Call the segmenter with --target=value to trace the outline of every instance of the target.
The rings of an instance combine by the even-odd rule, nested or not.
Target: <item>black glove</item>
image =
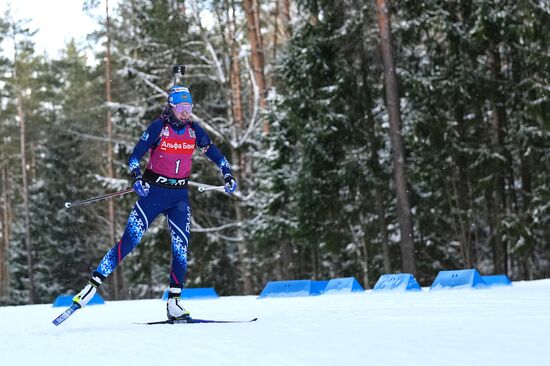
[[[225,174],[224,178],[225,184],[225,192],[230,193],[234,192],[235,191],[237,187],[237,183],[234,177],[230,174]]]
[[[133,174],[133,188],[135,193],[142,197],[144,197],[148,196],[149,192],[150,186],[147,182],[144,181],[141,175],[142,174]]]

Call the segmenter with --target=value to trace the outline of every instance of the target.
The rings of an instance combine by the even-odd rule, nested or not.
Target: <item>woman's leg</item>
[[[105,277],[109,276],[123,259],[139,244],[143,235],[148,228],[150,224],[156,217],[159,213],[159,206],[150,204],[153,201],[146,199],[150,197],[145,197],[136,202],[129,216],[125,230],[120,241],[116,244],[108,251],[99,264],[95,271]]]
[[[187,199],[178,202],[177,205],[166,212],[167,223],[171,236],[172,258],[170,277],[170,287],[183,287],[184,278],[187,270],[187,252],[190,240],[191,209],[188,203]]]
[[[73,301],[77,303],[82,307],[86,305],[93,297],[104,279],[112,273],[125,256],[129,254],[139,243],[143,235],[157,215],[163,210],[164,204],[161,196],[156,194],[151,190],[149,196],[140,198],[136,203],[130,213],[128,221],[123,235],[120,241],[111,248],[102,259],[97,268],[93,273],[88,283],[81,292],[74,297]]]
[[[166,213],[167,222],[171,236],[172,260],[169,282],[170,286],[168,294],[167,309],[167,315],[168,319],[181,319],[187,317],[190,313],[181,305],[180,300],[181,293],[187,268],[187,252],[190,239],[190,230],[191,210],[188,204],[188,200],[184,199]]]

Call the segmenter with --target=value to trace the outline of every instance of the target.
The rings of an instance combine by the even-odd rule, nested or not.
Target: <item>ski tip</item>
[[[249,321],[252,322],[259,320],[258,319],[258,318],[254,318]]]
[[[60,316],[52,321],[52,325],[53,324],[56,326],[58,326],[65,321],[68,317],[67,315],[63,314],[60,315]]]
[[[81,308],[81,305],[75,302],[73,302],[73,304],[51,322],[56,326],[57,326],[59,325],[66,320],[77,310]]]

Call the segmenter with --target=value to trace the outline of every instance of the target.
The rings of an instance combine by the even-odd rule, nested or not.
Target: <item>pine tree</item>
[[[509,2],[461,1],[452,3],[426,2],[422,4],[400,3],[396,6],[400,26],[397,30],[401,61],[404,66],[404,87],[407,92],[406,118],[410,120],[413,133],[408,143],[412,146],[412,179],[415,190],[420,235],[425,239],[430,256],[428,264],[433,266],[433,258],[440,258],[438,265],[444,268],[477,267],[486,272],[505,272],[505,267],[510,264],[514,267],[517,259],[509,256],[519,247],[527,248],[529,219],[518,210],[520,193],[516,189],[522,165],[529,166],[521,151],[527,149],[516,133],[529,120],[520,117],[521,104],[528,99],[514,96],[515,92],[528,84],[534,74],[528,71],[520,83],[517,61],[525,49],[517,33],[531,28],[525,21],[525,14],[535,14],[534,19],[542,15],[535,4]],[[532,174],[539,177],[546,174],[541,170],[535,173],[528,169],[520,180],[528,183]],[[533,40],[529,44],[539,50],[538,41]],[[529,253],[520,262],[531,261]],[[509,269],[508,275],[515,276],[517,272]],[[523,268],[533,268],[528,264]]]
[[[381,67],[371,55],[368,41],[358,44],[353,41],[364,34],[370,20],[368,6],[356,13],[357,4],[352,2],[336,5],[313,2],[302,9],[309,17],[295,32],[281,60],[277,77],[280,87],[271,99],[272,130],[264,148],[269,152],[260,162],[263,167],[259,172],[258,215],[252,235],[277,262],[265,264],[280,276],[325,277],[339,275],[359,275],[369,287],[369,272],[376,273],[382,270],[383,262],[389,268],[389,254],[383,259],[382,246],[386,244],[385,213],[388,171],[379,161],[378,148],[388,142],[381,139],[382,132],[372,111],[380,101],[381,85],[375,76]],[[379,236],[378,228],[382,221],[384,228]],[[379,202],[378,208],[370,202]]]
[[[88,109],[98,102],[99,89],[100,85],[89,81],[93,79],[93,75],[86,63],[86,59],[77,48],[74,42],[70,42],[61,58],[52,62],[44,71],[43,79],[49,86],[47,94],[42,95],[42,100],[51,106],[42,113],[47,117],[43,124],[42,133],[43,142],[39,146],[37,163],[40,174],[40,182],[34,189],[36,213],[33,230],[33,237],[37,239],[38,264],[40,268],[36,282],[43,301],[51,301],[60,293],[75,293],[90,275],[90,263],[98,260],[97,244],[104,236],[97,223],[97,215],[89,208],[76,208],[68,210],[62,206],[64,202],[96,195],[100,192],[101,188],[93,185],[93,173],[99,163],[97,155],[89,153],[102,144],[85,138],[78,126],[88,126],[88,133],[92,132],[95,124],[98,128],[95,113]]]
[[[12,184],[21,191],[21,200],[16,201],[15,215],[18,224],[13,227],[13,242],[11,253],[6,259],[14,262],[10,269],[10,278],[18,291],[11,294],[10,300],[18,302],[24,299],[30,303],[37,301],[34,284],[35,267],[34,262],[35,255],[31,233],[31,226],[32,204],[29,188],[33,183],[35,177],[33,163],[34,151],[28,149],[33,143],[32,131],[33,123],[39,120],[33,114],[34,110],[39,102],[37,98],[38,85],[33,78],[37,72],[36,68],[40,62],[39,58],[34,56],[32,37],[33,33],[27,26],[28,21],[13,19],[9,13],[6,17],[9,41],[13,50],[13,54],[3,81],[5,85],[6,92],[7,118],[12,126],[17,126],[17,135],[13,129],[11,136],[15,138],[13,142],[19,145],[19,150],[17,154],[19,171],[11,171],[5,175],[12,175]]]
[[[173,83],[170,66],[177,63],[187,65],[186,76],[177,82],[190,88],[193,94],[195,114],[199,117],[198,122],[209,131],[214,141],[227,154],[220,138],[225,135],[219,132],[223,127],[213,125],[210,120],[222,120],[227,110],[224,100],[226,95],[222,81],[215,78],[219,66],[216,59],[208,62],[208,58],[218,56],[208,51],[210,39],[209,31],[200,26],[191,29],[189,21],[198,22],[187,8],[173,1],[133,1],[131,7],[121,7],[119,21],[113,23],[113,58],[120,61],[114,67],[120,77],[117,86],[113,84],[113,101],[110,108],[116,108],[113,118],[117,127],[115,134],[128,136],[129,143],[118,144],[121,177],[126,175],[123,162],[141,133],[153,118],[159,114],[166,100],[166,92]],[[204,204],[205,194],[198,198],[191,194],[190,198],[193,211],[192,243],[189,256],[189,283],[199,285],[209,275],[201,271],[210,261],[219,262],[219,254],[232,255],[229,250],[216,250],[215,245],[220,243],[220,238],[202,234],[200,226],[218,226],[232,216],[227,210],[227,200],[217,200],[208,205]],[[169,258],[158,254],[166,251],[166,242],[170,240],[160,222],[144,238],[135,256],[130,256],[123,264],[127,274],[134,273],[133,280],[158,287],[168,279],[165,272]],[[219,173],[204,156],[195,160],[192,180],[215,182],[220,180]],[[219,282],[236,282],[227,280],[227,274],[234,272],[229,268],[219,268]],[[195,262],[200,271],[194,271]]]

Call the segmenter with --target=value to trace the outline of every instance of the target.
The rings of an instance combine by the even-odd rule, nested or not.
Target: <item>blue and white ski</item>
[[[192,318],[188,317],[180,320],[168,320],[152,322],[142,323],[136,323],[143,325],[151,325],[172,324],[170,325],[177,324],[189,324],[210,323],[246,323],[253,322],[258,320],[258,318],[254,318],[250,320],[220,320],[200,319]]]
[[[250,320],[221,320],[199,319],[188,317],[183,319],[177,320],[166,320],[153,322],[141,323],[137,323],[135,324],[148,325],[173,324],[188,324],[211,323],[244,323],[253,322],[258,320],[258,318],[254,318]],[[55,319],[51,322],[57,326],[63,322],[67,319],[76,311],[82,307],[79,304],[75,302],[66,310]]]
[[[77,310],[81,308],[81,307],[78,303],[74,302],[70,307],[61,314],[55,319],[51,322],[56,326],[57,326],[63,322],[68,318]]]

